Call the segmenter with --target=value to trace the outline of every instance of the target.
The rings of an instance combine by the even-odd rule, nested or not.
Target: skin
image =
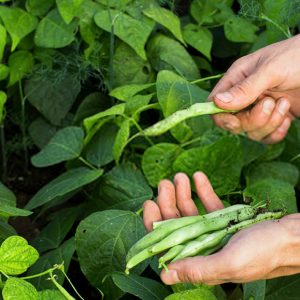
[[[242,230],[233,236],[222,250],[212,255],[206,256],[200,256],[184,259],[168,265],[169,271],[162,270],[161,278],[164,283],[169,285],[181,282],[203,283],[213,285],[229,282],[248,282],[261,279],[267,279],[300,273],[300,214],[291,214],[279,220],[273,221],[267,221]],[[159,185],[157,203],[148,199],[144,204],[144,223],[148,231],[151,231],[153,222],[176,217],[194,215],[198,214],[196,206],[191,197],[191,188],[189,178],[183,173],[178,173],[174,178],[174,183],[168,180],[162,180]],[[204,173],[198,171],[193,177],[198,196],[208,212],[224,208],[223,204],[215,193],[208,179]]]
[[[295,37],[270,45],[237,60],[228,70],[212,91],[210,97],[220,108],[231,110],[244,110],[239,113],[234,115],[230,114],[220,114],[213,117],[217,125],[234,133],[246,132],[249,138],[269,144],[281,141],[287,133],[292,120],[296,117],[300,116],[300,46],[300,35],[296,35]]]

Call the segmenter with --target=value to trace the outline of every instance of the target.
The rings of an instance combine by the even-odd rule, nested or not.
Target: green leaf
[[[83,145],[84,133],[80,127],[70,126],[71,127],[66,127],[56,132],[47,145],[38,153],[31,158],[32,164],[36,167],[44,167],[52,165],[79,157],[82,150]]]
[[[28,51],[22,50],[14,52],[10,55],[8,63],[9,64],[10,72],[9,82],[9,86],[11,86],[20,80],[27,74],[31,71],[33,67],[34,61],[33,54]]]
[[[240,136],[241,144],[243,151],[243,161],[245,166],[249,164],[259,158],[262,154],[266,153],[266,145],[256,141],[248,139],[249,138]]]
[[[17,235],[17,233],[15,229],[9,224],[5,222],[1,221],[0,222],[0,240],[1,242],[7,238],[14,235]]]
[[[38,24],[38,19],[28,13],[22,9],[16,7],[12,7],[0,6],[0,17],[2,20],[8,33],[10,34],[12,40],[12,44],[11,51],[14,51],[21,40],[22,39],[36,28]]]
[[[121,42],[116,48],[113,58],[113,70],[114,72],[111,85],[115,87],[127,84],[143,84],[147,83],[152,80],[153,76],[152,72],[151,67],[148,61],[143,60],[140,56],[138,56],[134,50],[125,43]]]
[[[113,281],[123,292],[134,295],[140,299],[145,300],[162,300],[166,298],[170,293],[165,286],[158,282],[154,280],[133,274],[128,275],[121,273],[116,273],[111,276]]]
[[[247,188],[243,191],[243,195],[246,200],[250,199],[254,202],[251,202],[252,205],[265,203],[268,205],[268,209],[273,210],[281,209],[285,209],[289,213],[296,213],[297,209],[295,193],[294,187],[289,183],[285,181],[270,178],[266,178],[257,181],[246,187]]]
[[[124,101],[128,101],[134,96],[140,92],[145,90],[149,88],[154,86],[154,84],[152,83],[148,83],[146,84],[135,84],[123,85],[114,89],[110,92],[110,96],[117,98],[119,100]]]
[[[6,93],[2,91],[0,91],[0,124],[3,124],[5,116],[5,106],[4,108],[5,102],[6,104],[7,97]]]
[[[77,96],[81,90],[80,82],[76,80],[69,74],[67,74],[66,77],[59,81],[54,82],[46,78],[31,78],[26,82],[25,89],[25,93],[30,103],[48,120],[54,125],[61,125],[64,119],[75,101]]]
[[[224,31],[226,36],[228,40],[235,42],[244,42],[253,43],[256,38],[256,37],[255,33],[258,29],[259,28],[252,23],[240,17],[234,16],[226,21],[224,25]]]
[[[46,290],[41,291],[37,294],[39,294],[39,300],[66,300],[65,296],[60,292],[61,291],[48,289]]]
[[[125,119],[121,124],[121,125],[115,139],[113,147],[113,156],[116,162],[119,162],[119,160],[122,154],[125,147],[130,136],[131,119]]]
[[[255,299],[256,300],[265,300],[266,281],[267,280],[257,280],[259,281],[255,281],[243,284],[243,295],[245,300]]]
[[[18,275],[23,273],[32,265],[36,262],[39,256],[38,252],[32,246],[28,245],[28,242],[23,238],[19,236],[11,236],[6,239],[1,245],[0,250],[0,271],[8,275]]]
[[[213,293],[206,288],[198,288],[196,289],[189,290],[182,292],[173,294],[164,299],[167,300],[196,300],[194,299],[201,300],[217,300],[217,299]]]
[[[272,279],[267,281],[266,288],[266,294],[264,299],[267,300],[276,300],[280,299],[287,300],[296,300],[299,298],[300,288],[300,274],[295,274],[297,275],[288,276]]]
[[[151,5],[142,11],[148,17],[159,23],[168,29],[178,40],[184,44],[186,44],[185,43],[182,36],[181,29],[180,19],[171,11],[157,5]]]
[[[38,47],[49,48],[61,48],[66,46],[73,42],[75,37],[75,31],[77,27],[77,21],[75,20],[69,24],[66,24],[60,15],[57,9],[53,9],[41,20],[36,30],[34,39],[35,43]]]
[[[5,47],[6,45],[7,35],[5,27],[3,27],[0,23],[0,61],[2,61]]]
[[[245,175],[246,177],[247,185],[251,185],[251,184],[263,179],[272,178],[272,179],[284,181],[291,184],[293,187],[297,184],[299,177],[299,172],[298,168],[291,164],[287,162],[275,161],[270,162],[265,162],[255,165],[250,166],[246,171]]]
[[[127,253],[133,244],[141,238],[145,233],[145,229],[139,216],[129,211],[113,210],[106,210],[101,212],[97,212],[92,214],[81,222],[77,228],[75,237],[76,243],[76,249],[80,264],[81,270],[92,285],[100,289],[108,299],[113,300],[118,299],[123,294],[113,283],[112,278],[107,278],[102,284],[102,280],[109,274],[116,271],[124,271],[126,262],[125,260]],[[138,275],[145,269],[146,265],[141,263],[135,270]]]
[[[0,216],[9,216],[7,217],[16,216],[28,216],[32,214],[32,212],[27,210],[21,209],[8,205],[3,205],[3,203],[0,207]]]
[[[9,189],[1,182],[0,183],[0,207],[9,207],[7,206],[14,208],[16,207],[16,197],[13,192]],[[1,209],[0,211],[0,216],[5,218],[9,217],[9,215],[5,213],[1,213]]]
[[[134,115],[140,112],[148,105],[152,98],[154,94],[153,92],[152,94],[144,95],[137,95],[133,96],[130,100],[126,102],[126,106],[125,113],[128,115]]]
[[[114,142],[116,138],[118,132],[118,128],[115,124],[111,123],[107,123],[102,126],[90,141],[85,150],[86,152],[86,157],[89,162],[98,167],[103,166],[115,160],[112,154]]]
[[[7,280],[2,291],[2,295],[4,300],[13,300],[17,299],[28,300],[39,300],[39,296],[37,291],[33,285],[26,281],[22,279],[13,277],[11,277],[7,279]]]
[[[42,255],[34,265],[28,270],[27,274],[28,276],[40,273],[50,268],[57,264],[64,264],[64,270],[67,274],[70,263],[75,251],[75,245],[74,238],[70,238],[61,245],[61,246],[54,250],[48,252]],[[39,277],[28,280],[38,289],[53,289],[53,283],[47,279],[47,276],[41,276]],[[57,270],[52,273],[57,276],[56,279],[60,285],[64,283],[64,277],[60,271]]]
[[[7,78],[9,74],[9,67],[3,64],[0,64],[0,81],[1,81]]]
[[[147,180],[151,186],[156,187],[158,186],[158,184],[162,179],[169,178],[174,174],[172,167],[174,161],[178,156],[179,154],[183,152],[182,148],[178,145],[169,143],[160,143],[148,148],[144,153],[142,159],[142,168]]]
[[[126,43],[135,50],[138,55],[143,59],[146,60],[146,54],[144,48],[146,42],[154,26],[154,22],[150,22],[144,23],[118,10],[112,9],[99,12],[95,15],[95,23],[101,28],[106,31],[111,32],[113,26],[114,34]]]
[[[125,105],[123,102],[122,104],[118,104],[113,106],[106,110],[98,113],[89,117],[84,119],[83,123],[86,130],[88,132],[102,119],[107,116],[123,115],[125,109]]]
[[[218,195],[225,195],[233,191],[238,187],[242,166],[242,152],[238,138],[234,136],[229,136],[218,140],[214,143],[204,146],[195,148],[185,151],[177,157],[173,165],[174,171],[177,172],[185,172],[191,177],[196,171],[203,171],[211,181],[213,187]]]
[[[25,7],[26,5],[26,9],[31,15],[38,16],[42,16],[46,14],[53,5],[54,4],[54,0],[26,0]]]
[[[78,215],[80,207],[69,208],[63,209],[56,213],[54,219],[49,222],[39,233],[31,242],[31,245],[37,249],[41,253],[53,249],[58,248],[68,233],[71,229]]]
[[[56,0],[56,2],[59,12],[66,24],[69,24],[72,20],[77,14],[80,10],[81,8],[81,4],[86,0]]]
[[[201,53],[210,60],[211,60],[211,50],[213,41],[213,37],[211,32],[207,29],[193,24],[189,24],[184,27],[183,31],[183,35],[186,42]]]
[[[153,67],[157,71],[164,70],[168,70],[173,71],[184,77],[189,80],[193,80],[200,77],[198,68],[196,64],[190,55],[184,47],[178,42],[164,35],[160,34],[156,34],[148,43],[148,57]]]
[[[95,198],[97,202],[96,205],[100,210],[109,209],[124,209],[134,211],[136,211],[142,207],[144,200],[151,199],[153,195],[152,190],[148,185],[142,173],[131,164],[123,164],[115,167],[109,172],[102,177],[99,187],[99,192],[97,193]]]
[[[42,188],[34,195],[26,206],[27,209],[33,209],[54,200],[58,197],[63,196],[84,186],[96,180],[103,174],[103,170],[93,170],[83,167],[72,169],[62,174],[50,182]]]

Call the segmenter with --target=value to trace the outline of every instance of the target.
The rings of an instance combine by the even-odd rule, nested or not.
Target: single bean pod
[[[244,208],[249,208],[249,205],[238,204],[219,210],[215,211],[205,215],[185,217],[173,219],[153,223],[158,225],[154,230],[146,235],[133,245],[130,249],[127,255],[126,259],[127,263],[132,257],[136,255],[143,250],[151,246],[160,241],[171,233],[178,229],[191,224],[202,221],[204,222],[209,219],[219,218],[224,215],[229,214],[233,212],[238,211]]]
[[[164,266],[166,262],[170,261],[176,257],[176,256],[180,254],[180,253],[185,247],[185,245],[177,245],[173,247],[172,247],[168,252],[161,257],[159,259],[159,265],[158,267],[160,268]]]
[[[179,110],[170,115],[166,118],[158,122],[152,126],[144,130],[144,135],[149,136],[157,136],[162,134],[166,132],[181,122],[185,121],[186,119],[203,115],[220,113],[223,112],[233,112],[235,111],[221,109],[214,104],[214,102],[205,102],[203,103],[197,103],[192,105],[188,108],[181,110]]]
[[[228,224],[232,222],[237,223],[251,218],[255,215],[257,210],[254,208],[249,206],[249,207],[242,208],[227,214],[222,215],[221,214],[219,218],[209,219],[186,226],[182,228],[178,229],[170,234],[165,238],[148,249],[152,252],[156,254],[164,251],[176,245],[181,244],[194,239],[205,233],[225,228]]]
[[[183,250],[174,258],[172,262],[181,259],[201,254],[205,250],[216,246],[220,244],[223,239],[229,234],[232,234],[244,228],[246,228],[257,223],[268,220],[281,218],[285,213],[281,211],[279,212],[268,212],[261,214],[257,215],[255,218],[238,223],[234,225],[229,226],[222,230],[214,232],[210,234],[202,240],[198,241],[193,241],[189,242]]]

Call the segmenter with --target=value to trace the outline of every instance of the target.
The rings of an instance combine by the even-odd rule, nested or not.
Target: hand
[[[215,285],[230,282],[241,283],[290,275],[300,273],[300,232],[299,228],[300,220],[300,214],[293,214],[276,221],[267,221],[242,230],[233,236],[225,247],[221,251],[209,256],[200,256],[184,259],[168,265],[169,272],[163,270],[161,274],[162,281],[166,284],[173,284],[181,282],[204,283],[210,285]]]
[[[209,97],[214,100],[217,106],[225,109],[236,110],[240,110],[247,107],[258,99],[258,108],[250,110],[236,116],[228,114],[221,114],[214,117],[216,124],[221,127],[237,132],[243,130],[243,125],[247,120],[251,119],[252,123],[248,126],[246,131],[254,133],[267,123],[263,125],[252,121],[261,118],[257,114],[263,114],[262,107],[266,112],[270,111],[284,114],[288,118],[282,118],[282,123],[275,128],[281,127],[287,132],[286,128],[289,127],[290,122],[294,116],[300,116],[300,103],[298,100],[300,96],[300,34],[290,39],[271,45],[239,59],[231,66],[225,75],[218,83]],[[269,133],[268,138],[265,142],[270,143],[278,142],[286,134],[278,134],[272,137]],[[279,104],[275,105],[261,100],[266,96],[271,97]],[[273,120],[269,117],[267,122],[272,124]],[[253,139],[259,139],[260,134]],[[272,116],[268,112],[267,116]]]
[[[143,207],[144,225],[149,232],[153,229],[152,224],[157,221],[184,216],[198,215],[198,210],[192,198],[190,182],[188,176],[183,173],[178,173],[174,178],[174,184],[168,180],[162,180],[159,185],[158,190],[157,204],[153,201],[149,200],[144,203]],[[200,172],[196,172],[193,176],[198,197],[200,198],[205,208],[208,212],[224,208],[223,204],[215,193],[208,179],[204,173]]]

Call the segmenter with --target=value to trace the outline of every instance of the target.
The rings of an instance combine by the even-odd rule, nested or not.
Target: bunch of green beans
[[[143,261],[159,253],[166,252],[159,258],[159,267],[166,267],[167,262],[172,262],[189,257],[197,255],[208,255],[222,248],[228,241],[233,234],[242,229],[263,221],[281,218],[285,213],[284,211],[269,212],[264,209],[245,205],[238,204],[200,216],[183,217],[178,219],[172,219],[155,223],[153,224],[154,230],[146,235],[130,248],[126,258],[127,263],[125,272],[128,274],[131,269]]]

